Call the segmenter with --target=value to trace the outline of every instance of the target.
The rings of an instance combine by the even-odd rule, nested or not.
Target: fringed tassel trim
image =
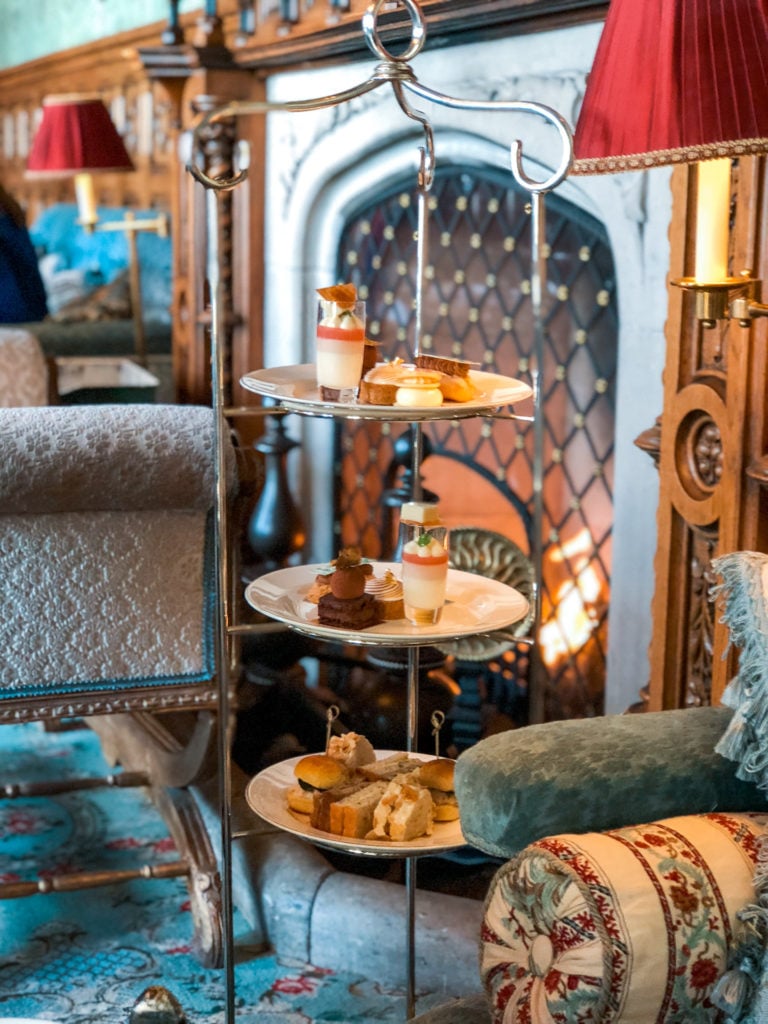
[[[763,571],[768,565],[768,554],[747,551],[724,555],[713,561],[712,567],[722,578],[722,583],[711,588],[710,595],[713,600],[724,599],[724,610],[720,621],[729,628],[729,644],[740,647],[739,673],[723,693],[723,703],[735,709],[735,713],[728,727],[715,748],[721,755],[737,763],[736,777],[755,783],[762,791],[768,789],[768,597],[763,580]]]
[[[740,936],[728,962],[728,968],[715,985],[710,997],[714,1005],[724,1013],[728,1024],[737,1024],[749,1021],[754,1010],[755,997],[762,984],[766,955],[766,943],[768,939],[768,833],[764,832],[757,841],[757,860],[754,876],[755,898],[756,902],[748,905],[736,915],[742,926]]]

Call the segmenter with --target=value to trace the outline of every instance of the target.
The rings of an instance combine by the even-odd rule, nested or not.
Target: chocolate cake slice
[[[331,594],[325,594],[318,600],[318,617],[320,624],[347,629],[363,629],[381,622],[377,609],[376,601],[372,596],[367,594],[354,598],[338,598]]]

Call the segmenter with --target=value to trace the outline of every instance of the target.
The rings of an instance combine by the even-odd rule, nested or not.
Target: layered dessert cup
[[[434,527],[428,530],[404,525],[403,529],[409,532],[411,539],[405,540],[402,551],[402,580],[405,617],[413,624],[419,626],[430,626],[439,622],[445,602],[448,564],[448,530],[444,527]]]
[[[365,346],[365,303],[359,300],[349,303],[330,300],[321,298],[318,304],[318,316],[316,332],[316,380],[324,398],[346,401],[354,398],[361,379]]]

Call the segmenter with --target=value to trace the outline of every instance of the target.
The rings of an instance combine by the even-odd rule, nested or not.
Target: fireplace
[[[668,174],[568,180],[547,201],[549,260],[546,388],[558,409],[546,433],[547,503],[543,599],[544,653],[556,700],[547,717],[626,709],[646,683],[657,480],[633,440],[661,408]],[[376,94],[358,99],[346,110],[296,116],[271,114],[268,121],[266,366],[312,361],[313,289],[319,284],[350,277],[368,290],[369,317],[388,356],[408,353],[411,297],[407,228],[420,141],[389,96]],[[521,137],[527,160],[540,171],[548,166],[549,129],[532,118],[461,116],[428,109],[436,134],[438,199],[429,219],[437,278],[427,302],[434,348],[448,355],[457,339],[470,358],[510,376],[526,377],[532,335],[527,280],[527,215],[508,170],[508,139]],[[294,486],[309,517],[310,559],[326,560],[340,543],[359,542],[373,557],[387,541],[379,499],[401,427],[311,425],[291,417],[290,432],[301,439],[304,458],[294,461]],[[425,486],[437,493],[455,525],[481,520],[531,550],[531,461],[529,427],[480,420],[430,426],[427,433],[434,453],[424,463]],[[415,70],[422,81],[453,96],[494,95],[545,102],[574,122],[600,26],[583,26],[525,37],[485,42],[422,54]],[[362,79],[369,65],[277,75],[269,83],[270,99],[282,100],[337,91]],[[589,630],[576,635],[562,614],[576,604]],[[477,262],[496,246],[482,271],[482,298],[477,300]],[[487,227],[475,232],[465,215],[474,206]],[[445,327],[459,305],[463,310],[461,326]],[[439,282],[452,284],[452,296],[439,295]]]

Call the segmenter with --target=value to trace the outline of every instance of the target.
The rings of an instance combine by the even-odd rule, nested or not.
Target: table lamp
[[[162,236],[167,235],[167,218],[163,213],[154,218],[137,219],[131,212],[126,214],[124,220],[99,223],[93,181],[93,174],[134,171],[134,165],[104,103],[98,94],[73,94],[50,95],[43,100],[43,116],[33,141],[27,163],[26,176],[42,178],[74,177],[79,217],[78,222],[88,231],[101,230],[126,231],[129,251],[129,276],[136,358],[142,365],[146,365],[146,345],[143,321],[140,275],[136,234],[140,231],[153,231]]]
[[[768,9],[762,0],[612,0],[587,84],[574,135],[574,174],[608,173],[697,162],[696,240],[694,274],[671,283],[695,291],[697,317],[709,325],[729,312],[746,324],[751,316],[768,314],[768,308],[753,301],[759,284],[747,271],[734,277],[728,275],[731,159],[737,156],[768,153]],[[742,294],[728,307],[730,292]]]

